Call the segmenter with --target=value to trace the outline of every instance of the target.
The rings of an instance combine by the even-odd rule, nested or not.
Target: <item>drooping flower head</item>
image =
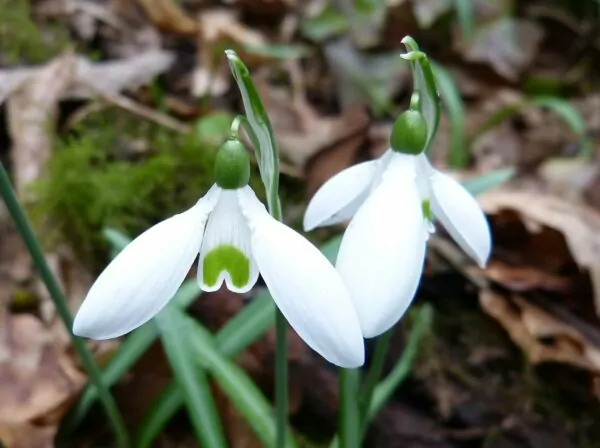
[[[481,266],[485,265],[491,250],[491,238],[488,223],[476,200],[456,181],[432,167],[423,152],[427,135],[427,125],[418,110],[414,108],[403,113],[396,121],[390,140],[390,147],[379,159],[361,163],[340,172],[325,183],[316,193],[309,204],[304,219],[304,227],[307,231],[320,226],[330,225],[351,219],[340,246],[336,267],[349,290],[359,317],[364,337],[373,337],[385,332],[401,318],[413,299],[422,273],[428,236],[433,230],[433,217],[438,219],[461,248]]]
[[[349,294],[336,270],[316,248],[298,233],[271,217],[248,185],[250,170],[247,152],[238,140],[230,140],[219,149],[215,164],[216,184],[191,208],[148,229],[128,245],[101,274],[91,288],[75,319],[73,331],[78,335],[99,339],[115,338],[133,330],[154,317],[172,298],[187,275],[194,260],[198,257],[197,281],[203,291],[216,291],[224,283],[229,290],[240,293],[250,291],[261,274],[277,305],[291,325],[309,346],[331,362],[343,367],[356,367],[364,363],[364,347],[360,325]]]

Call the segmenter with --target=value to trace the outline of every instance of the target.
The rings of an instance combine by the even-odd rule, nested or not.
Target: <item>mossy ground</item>
[[[202,131],[183,135],[142,120],[116,108],[108,108],[87,118],[68,134],[57,138],[51,159],[48,164],[45,177],[32,185],[37,198],[30,211],[38,228],[49,229],[42,232],[44,244],[51,246],[65,242],[71,246],[86,265],[97,268],[105,263],[106,244],[101,233],[105,228],[115,228],[133,237],[161,220],[193,205],[213,183],[213,164],[218,143],[226,138],[228,127],[215,122],[211,128],[201,127]],[[47,219],[51,225],[43,225]]]
[[[58,54],[69,46],[69,37],[67,28],[63,25],[46,23],[42,30],[33,20],[32,13],[32,6],[30,0],[0,0],[0,65],[12,65],[21,63],[38,64],[45,62]]]

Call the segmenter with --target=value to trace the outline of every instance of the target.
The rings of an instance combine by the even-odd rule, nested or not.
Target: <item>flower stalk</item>
[[[360,448],[361,426],[361,417],[357,399],[360,385],[360,369],[340,369],[339,378],[339,393],[340,397],[339,416],[339,443],[336,445],[342,448]]]

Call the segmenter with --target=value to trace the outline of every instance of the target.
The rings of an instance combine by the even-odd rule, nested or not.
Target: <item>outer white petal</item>
[[[486,265],[491,251],[491,234],[489,226],[484,214],[474,197],[454,179],[431,168],[430,175],[430,183],[432,192],[431,207],[434,216],[439,219],[448,232],[461,248],[482,267]]]
[[[220,188],[214,186],[195,206],[152,227],[136,238],[114,259],[93,284],[75,318],[73,332],[78,335],[98,339],[108,339],[118,337],[135,329],[155,316],[168,302],[174,295],[186,276],[199,250],[206,220],[218,197]]]
[[[242,214],[238,199],[237,190],[225,190],[221,191],[219,199],[208,220],[204,237],[200,251],[197,279],[201,289],[205,291],[215,291],[219,289],[224,281],[230,291],[241,293],[249,291],[257,281],[259,274],[258,267],[252,256],[251,250],[250,231],[246,220]],[[236,261],[247,262],[247,280],[237,283],[230,272],[224,268],[216,275],[215,283],[208,284],[204,272],[207,266],[206,258],[211,252],[218,257],[212,259],[218,263],[222,260],[218,258],[219,253],[214,253],[220,248],[231,249],[235,248],[238,252],[233,255],[246,257]],[[233,263],[232,271],[239,271],[241,265]],[[240,274],[244,272],[243,268]]]
[[[296,232],[270,216],[251,190],[248,188],[240,191],[240,204],[250,226],[252,234],[252,250],[265,282],[277,305],[292,327],[308,345],[331,363],[347,368],[358,367],[364,363],[364,343],[358,319],[347,290],[335,269],[316,247]]]
[[[304,218],[304,230],[309,231],[317,227],[335,224],[351,218],[366,199],[375,177],[380,160],[374,160],[355,165],[342,171],[331,178],[318,190],[309,203]]]
[[[336,266],[350,293],[359,317],[364,337],[374,337],[388,330],[402,317],[414,297],[423,268],[427,235],[421,205],[421,199],[416,181],[415,156],[395,154],[382,177],[382,181],[359,210],[347,229],[342,240]]]

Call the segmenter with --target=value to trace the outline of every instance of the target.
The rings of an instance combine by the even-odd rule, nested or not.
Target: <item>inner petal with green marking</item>
[[[229,189],[223,189],[220,193],[219,199],[208,220],[201,245],[197,277],[200,288],[205,291],[217,291],[224,283],[231,292],[244,293],[250,290],[259,277],[258,267],[252,256],[251,237],[250,229],[241,211],[239,203],[237,190]]]
[[[203,278],[205,283],[210,286],[218,286],[225,279],[221,276],[228,273],[232,284],[237,288],[241,288],[249,282],[251,265],[250,260],[244,253],[233,245],[225,244],[217,246],[207,253],[202,264]]]

